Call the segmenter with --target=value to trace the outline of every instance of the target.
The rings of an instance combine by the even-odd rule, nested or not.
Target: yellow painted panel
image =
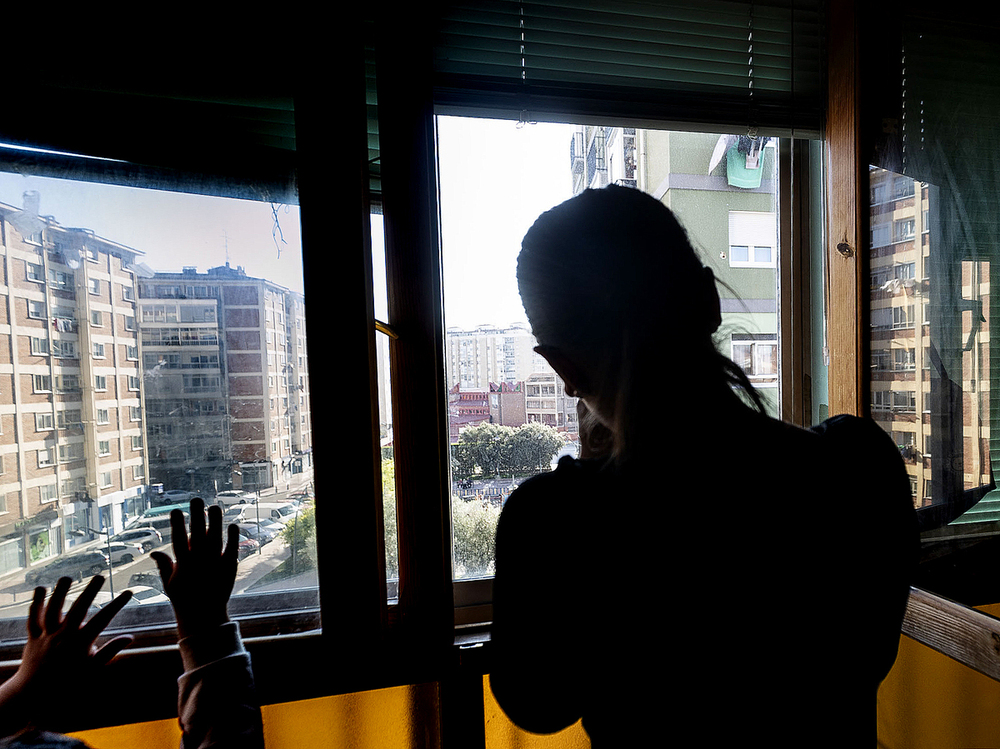
[[[262,707],[266,749],[297,749],[306,746],[316,749],[419,749],[438,744],[437,707],[437,686],[432,684],[391,688],[333,696]],[[71,734],[97,749],[178,749],[181,733],[175,719],[80,732]]]
[[[492,694],[489,684],[488,676],[484,676],[484,697],[486,745],[487,749],[590,749],[590,742],[580,722],[556,734],[544,735],[534,734],[524,731],[513,724],[502,710]]]
[[[878,745],[881,749],[961,749],[971,747],[1000,747],[1000,683],[993,680],[905,636],[901,638],[897,662],[879,690]]]
[[[141,747],[145,749],[177,749],[180,743],[181,733],[177,719],[163,720],[112,727],[79,732],[70,735],[83,741],[95,749],[121,749]]]

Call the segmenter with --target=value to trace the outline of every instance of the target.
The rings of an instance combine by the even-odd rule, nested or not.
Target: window
[[[897,370],[910,370],[915,368],[915,350],[911,348],[897,348],[892,350],[893,362],[893,368]]]
[[[108,440],[98,440],[98,454],[101,456],[107,456],[111,454],[110,441]]]
[[[143,439],[141,435],[131,435],[131,448],[133,451],[142,450],[143,446]]]
[[[129,375],[127,378],[127,389],[131,391],[138,391],[140,388],[140,378],[136,376]]]
[[[95,278],[91,278],[88,282],[89,292],[90,294],[99,295],[101,292],[101,283],[99,279]]]
[[[777,258],[777,226],[775,213],[764,212],[729,211],[729,267],[760,267],[771,268],[775,267]]]
[[[92,344],[93,354],[93,358],[105,358],[105,343],[95,342]]]
[[[39,486],[39,498],[42,503],[54,501],[59,498],[59,494],[57,484],[50,484]]]
[[[122,297],[123,301],[135,301],[134,292],[133,288],[129,285],[122,285]]]
[[[83,443],[76,443],[62,444],[58,446],[59,463],[64,463],[82,460],[84,456],[84,448]]]
[[[778,343],[776,334],[740,334],[732,333],[731,358],[736,364],[741,367],[751,380],[757,387],[766,386],[776,386],[778,373]]]
[[[76,358],[76,342],[56,339],[51,341],[52,355],[59,358]]]
[[[35,413],[35,427],[36,431],[45,431],[52,430],[54,427],[53,415],[50,413]]]
[[[140,422],[142,419],[142,408],[135,406],[130,406],[129,409],[130,421],[136,422]]]
[[[123,315],[123,321],[124,329],[128,331],[134,331],[137,329],[136,326],[135,317],[132,315]]]
[[[50,288],[62,290],[73,290],[73,274],[64,272],[51,268],[49,270],[49,284]]]
[[[91,310],[91,325],[95,327],[101,327],[103,323],[102,320],[102,312],[98,310]]]
[[[138,346],[132,345],[126,345],[126,359],[132,361],[138,361],[139,357],[138,352]]]
[[[59,429],[73,429],[81,427],[81,411],[78,409],[69,409],[67,410],[60,410],[56,412],[56,424]]]
[[[142,480],[145,476],[143,466],[140,462],[140,464],[132,464],[132,470],[131,474],[133,480]]]
[[[47,338],[40,338],[30,337],[30,350],[33,355],[49,355],[49,342]]]
[[[77,392],[80,390],[79,381],[79,376],[74,374],[68,374],[64,375],[55,375],[55,391],[61,393]]]
[[[38,301],[29,299],[27,302],[28,317],[32,319],[46,319],[46,306],[44,301]]]
[[[53,452],[51,448],[46,448],[37,450],[37,461],[38,467],[47,467],[54,464]]]
[[[28,262],[26,265],[26,277],[28,281],[43,282],[45,279],[43,266],[41,265]]]
[[[104,375],[95,375],[95,390],[100,391],[107,391],[107,377]]]
[[[39,393],[42,392],[51,392],[51,379],[49,375],[43,375],[37,374],[32,376],[33,392]]]
[[[99,408],[95,410],[95,420],[97,424],[110,424],[109,415],[109,409],[103,409]]]
[[[99,484],[100,488],[108,488],[112,486],[112,473],[109,471],[105,472],[101,472],[99,475]]]

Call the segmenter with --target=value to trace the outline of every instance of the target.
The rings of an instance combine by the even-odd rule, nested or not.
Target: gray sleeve
[[[178,680],[178,714],[182,733],[181,749],[201,749],[231,747],[263,748],[261,715],[255,699],[250,657],[243,646],[237,623],[230,622],[212,632],[184,638],[178,643],[185,671]]]

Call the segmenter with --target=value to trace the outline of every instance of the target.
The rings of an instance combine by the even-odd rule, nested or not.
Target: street
[[[237,596],[247,591],[290,556],[290,548],[280,536],[239,562],[233,595]],[[0,581],[0,619],[25,619],[32,597],[34,587],[25,582],[25,569]],[[102,590],[120,593],[129,587],[129,581],[132,576],[141,573],[158,574],[155,563],[148,552],[132,562],[115,565],[110,572],[105,570],[105,584]],[[303,480],[297,481],[287,490],[262,495],[260,502],[280,502],[306,484],[304,475]],[[89,577],[81,583],[74,582],[67,597],[68,601],[75,600],[76,596],[86,586]],[[168,541],[155,549],[173,556],[171,545]],[[101,542],[94,542],[93,548],[101,549]]]

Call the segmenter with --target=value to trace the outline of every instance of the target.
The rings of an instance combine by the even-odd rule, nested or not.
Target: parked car
[[[225,490],[215,495],[215,503],[224,508],[238,504],[253,504],[256,500],[256,495],[250,493],[237,490]]]
[[[163,538],[161,533],[153,527],[144,527],[126,530],[110,538],[111,542],[136,543],[142,547],[143,551],[147,552],[163,543]]]
[[[135,586],[143,586],[153,588],[163,593],[163,585],[162,580],[158,572],[139,572],[130,575],[128,583],[129,588],[133,590]]]
[[[256,540],[262,547],[275,538],[276,534],[275,532],[253,522],[238,524],[240,535],[246,538],[250,538]]]
[[[255,540],[248,538],[241,538],[238,548],[238,560],[240,561],[259,550],[260,544]]]
[[[112,564],[128,563],[133,561],[144,553],[143,547],[137,543],[133,543],[115,542],[113,541],[104,547],[104,551],[110,554]]]
[[[53,584],[60,578],[65,576],[80,581],[87,577],[102,573],[108,570],[108,559],[104,551],[91,550],[57,558],[45,566],[30,569],[25,576],[26,583],[32,586]]]
[[[175,489],[166,491],[159,497],[158,504],[173,504],[189,502],[196,496],[195,492],[184,490],[177,490]]]
[[[227,528],[229,524],[235,523],[237,524],[247,522],[248,505],[233,505],[224,510],[223,515],[223,526]],[[249,517],[253,517],[252,512]]]
[[[268,518],[283,524],[286,524],[295,518],[297,512],[301,512],[301,508],[290,502],[282,502],[278,503],[259,503],[254,510],[247,510],[245,516],[250,519],[255,521],[257,519],[256,510],[259,509],[259,515],[260,519]]]
[[[169,598],[161,591],[155,588],[147,586],[139,585],[134,586],[130,585],[128,589],[132,592],[132,597],[125,606],[148,605],[162,603],[169,603]],[[102,590],[97,593],[94,600],[93,605],[101,609],[113,600],[109,590]]]
[[[260,527],[269,530],[277,536],[285,529],[285,525],[277,521],[268,518],[266,519],[262,519],[259,523]]]

